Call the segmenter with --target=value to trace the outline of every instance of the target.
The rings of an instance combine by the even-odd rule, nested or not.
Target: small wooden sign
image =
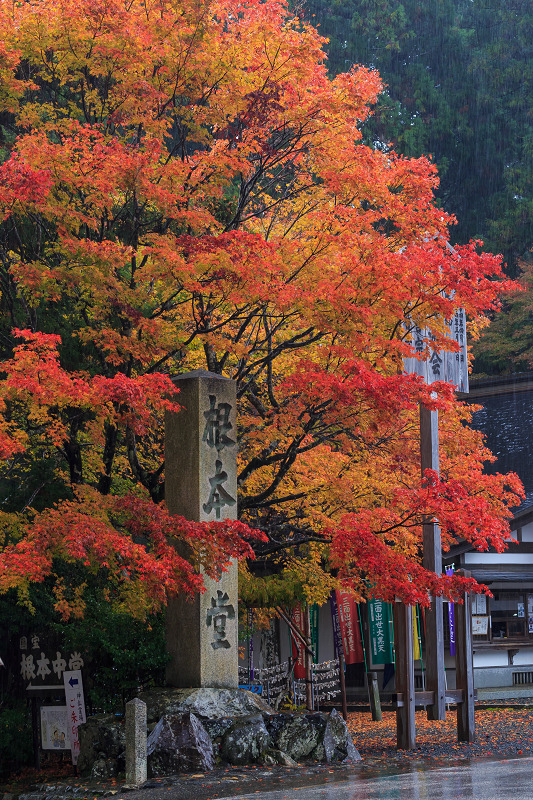
[[[489,616],[472,615],[472,635],[484,635],[488,634],[488,624]]]

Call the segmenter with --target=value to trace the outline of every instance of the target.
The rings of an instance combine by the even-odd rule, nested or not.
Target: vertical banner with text
[[[370,646],[372,661],[374,665],[392,663],[394,659],[390,630],[391,614],[390,605],[381,600],[373,599],[368,602],[370,637]]]
[[[343,644],[345,663],[348,665],[364,662],[364,658],[360,628],[356,602],[354,596],[347,592],[335,591],[340,624],[340,630]]]
[[[292,650],[292,655],[295,660],[295,664],[293,673],[295,679],[305,679],[305,656],[303,644],[294,637],[291,632]],[[305,617],[304,610],[302,605],[298,605],[292,610],[291,619],[298,630],[305,636]]]
[[[310,615],[311,643],[311,648],[313,652],[313,662],[316,664],[319,660],[319,608],[318,604],[314,604],[309,607]]]
[[[454,603],[448,600],[448,619],[449,627],[450,649],[450,655],[455,656],[455,616]],[[446,568],[446,576],[452,576],[454,572],[453,568]]]
[[[249,609],[247,613],[248,639],[248,683],[252,682],[255,678],[254,661],[253,634],[253,610]]]
[[[419,625],[419,621],[417,611],[417,606],[414,606],[412,615],[413,637],[413,660],[421,660],[420,636]]]
[[[335,657],[338,658],[344,655],[339,612],[338,609],[336,596],[336,592],[332,591],[330,595],[330,604],[332,619],[333,637],[334,643]]]

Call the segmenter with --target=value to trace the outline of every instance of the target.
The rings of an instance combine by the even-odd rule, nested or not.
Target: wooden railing
[[[416,691],[414,694],[415,707],[425,707],[433,705],[435,701],[435,693],[432,691]],[[457,705],[464,702],[465,694],[464,690],[460,689],[452,690],[448,689],[445,693],[445,705]],[[405,706],[403,693],[400,692],[392,695],[392,699],[397,708],[401,708]],[[477,691],[474,690],[474,700],[477,700]]]

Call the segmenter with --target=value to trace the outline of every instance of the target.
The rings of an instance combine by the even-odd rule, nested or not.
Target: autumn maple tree
[[[438,381],[430,387],[403,370],[403,359],[413,353],[413,326],[427,330],[424,354],[453,347],[445,320],[464,307],[474,336],[505,287],[498,258],[480,251],[478,244],[448,248],[450,217],[435,205],[436,170],[428,159],[399,158],[390,148],[363,146],[359,129],[381,89],[379,75],[363,66],[330,80],[318,31],[291,14],[280,0],[133,0],[36,0],[15,4],[0,0],[0,107],[1,117],[0,216],[2,371],[0,386],[2,485],[0,588],[27,596],[30,585],[57,571],[60,564],[79,562],[89,573],[104,575],[108,599],[134,614],[160,607],[170,593],[199,590],[198,563],[215,574],[230,557],[258,556],[255,570],[243,567],[241,589],[249,601],[268,605],[299,596],[320,601],[339,580],[359,594],[427,602],[427,591],[454,594],[460,584],[424,571],[420,563],[421,522],[437,515],[446,545],[461,537],[477,547],[504,547],[510,507],[517,504],[521,489],[515,476],[483,475],[482,462],[490,457],[449,385]],[[163,412],[180,408],[171,377],[201,367],[236,380],[239,400],[239,522],[197,525],[169,515],[164,507]],[[420,403],[439,410],[441,419],[441,474],[420,475],[417,414]],[[55,605],[65,615],[83,610],[80,591],[58,580]],[[191,544],[192,562],[182,560],[173,545],[180,539]]]

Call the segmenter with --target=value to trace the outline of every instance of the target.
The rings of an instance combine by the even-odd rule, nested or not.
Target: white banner
[[[417,374],[428,384],[438,381],[444,381],[453,385],[460,392],[467,393],[469,389],[466,326],[466,318],[464,309],[458,309],[448,324],[450,338],[458,343],[460,349],[456,352],[436,350],[426,357],[419,359],[414,357],[404,358],[404,369],[409,374]],[[429,330],[413,326],[411,330],[412,339],[411,343],[416,352],[421,354],[427,350],[429,341],[433,338]]]

